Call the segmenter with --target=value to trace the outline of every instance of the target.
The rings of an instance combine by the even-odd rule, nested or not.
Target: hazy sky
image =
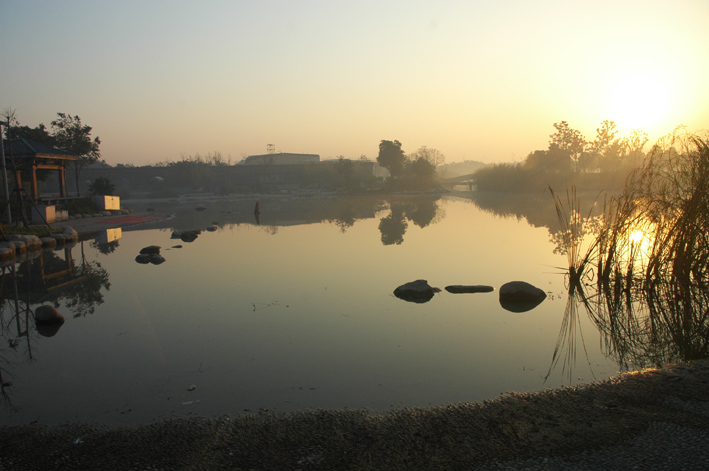
[[[693,131],[709,128],[709,62],[706,57],[709,40],[709,0],[579,1],[558,0],[398,1],[379,0],[127,1],[56,1],[0,0],[0,108],[14,108],[21,125],[49,124],[58,111],[80,116],[102,140],[102,157],[109,163],[147,164],[217,151],[236,162],[246,155],[265,153],[267,144],[274,144],[279,152],[319,153],[322,158],[367,156],[375,159],[381,139],[399,140],[408,154],[425,145],[442,151],[450,162],[468,159],[490,162],[522,160],[532,150],[547,148],[554,122],[565,120],[591,140],[602,119],[615,120],[623,134],[642,127],[655,139],[681,123]]]

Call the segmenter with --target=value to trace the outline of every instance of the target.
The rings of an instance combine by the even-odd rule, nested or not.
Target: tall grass
[[[709,357],[709,139],[694,136],[673,134],[656,145],[642,167],[631,173],[621,196],[605,201],[603,214],[586,251],[582,251],[577,228],[581,226],[574,213],[580,204],[575,198],[575,190],[568,192],[566,207],[552,190],[563,231],[568,234],[569,298],[559,339],[552,358],[552,368],[563,355],[569,362],[572,353],[563,354],[560,350],[573,347],[574,339],[561,337],[572,335],[580,306],[584,307],[591,320],[601,331],[606,353],[614,357],[621,367],[654,365],[680,360],[687,361]],[[590,265],[596,268],[595,284],[588,281],[593,277],[581,278]]]
[[[580,213],[580,200],[577,195],[575,185],[566,190],[566,205],[550,185],[548,188],[554,200],[557,217],[560,227],[561,244],[567,257],[570,294],[579,283],[587,267],[591,263],[596,252],[598,240],[594,240],[590,245],[584,249],[583,244],[587,232],[586,221],[591,220],[590,213],[585,217]]]

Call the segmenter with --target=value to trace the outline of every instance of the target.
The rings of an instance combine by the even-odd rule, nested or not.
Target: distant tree
[[[80,157],[72,163],[75,172],[77,195],[80,195],[79,184],[79,176],[82,169],[86,166],[97,161],[100,157],[100,139],[96,136],[92,141],[91,136],[92,127],[87,125],[83,125],[79,116],[73,116],[63,113],[57,113],[58,119],[51,122],[53,130],[53,135],[57,147]]]
[[[343,186],[348,187],[351,185],[354,173],[354,163],[350,160],[343,157],[345,156],[339,156],[337,160],[335,161],[334,166],[336,172],[339,177],[340,181]]]
[[[551,140],[549,147],[550,151],[565,153],[571,159],[574,164],[574,170],[578,170],[578,160],[585,149],[586,141],[581,132],[570,127],[566,121],[562,121],[553,125],[556,130],[554,134],[550,135]]]
[[[403,173],[407,159],[405,154],[401,147],[401,143],[397,140],[394,141],[382,140],[379,146],[379,153],[377,159],[378,164],[387,169],[393,177],[398,177]]]
[[[618,131],[614,121],[604,120],[599,128],[596,129],[596,138],[590,145],[588,151],[595,154],[603,154],[606,150],[614,141]]]
[[[571,159],[568,152],[562,150],[555,144],[551,144],[549,150],[538,150],[531,153],[527,156],[523,164],[523,169],[536,173],[568,173],[571,168]]]
[[[410,170],[414,180],[415,187],[419,189],[427,189],[436,186],[436,166],[424,157],[419,157],[411,163]]]
[[[89,189],[90,193],[95,196],[104,195],[113,195],[115,191],[115,187],[109,179],[105,177],[98,177],[94,182],[90,184]]]
[[[422,158],[429,162],[435,167],[445,164],[446,156],[435,148],[429,148],[426,146],[422,146],[422,147],[408,157],[413,161]]]

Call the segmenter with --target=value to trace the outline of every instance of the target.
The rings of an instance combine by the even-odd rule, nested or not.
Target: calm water
[[[16,300],[10,267],[4,268],[1,355],[2,382],[13,382],[2,390],[2,423],[83,421],[110,425],[144,423],[167,416],[237,414],[262,408],[283,411],[324,408],[365,408],[378,411],[404,406],[422,406],[489,399],[508,391],[530,391],[606,378],[619,368],[604,355],[599,333],[584,315],[577,318],[576,359],[564,368],[563,359],[545,382],[561,326],[567,297],[561,270],[566,258],[554,254],[547,228],[534,228],[523,219],[495,217],[463,199],[393,199],[319,200],[261,200],[260,225],[255,224],[252,202],[206,202],[207,211],[196,211],[193,204],[175,207],[176,216],[158,228],[134,228],[107,246],[104,232],[69,249],[55,250],[17,266],[18,292]],[[494,293],[450,294],[444,290],[427,303],[415,305],[392,295],[397,285],[423,278],[439,288],[454,284],[484,284],[496,287]],[[508,312],[499,305],[497,290],[504,282],[524,280],[548,292],[548,297],[539,307],[524,313]],[[26,314],[27,299],[32,310],[55,299],[66,321],[54,336],[41,335]],[[141,265],[134,261],[141,248],[159,244],[166,261],[160,265]],[[213,222],[220,222],[217,232],[204,232],[192,243],[170,238],[174,229],[204,228]],[[73,264],[73,273],[61,273]]]

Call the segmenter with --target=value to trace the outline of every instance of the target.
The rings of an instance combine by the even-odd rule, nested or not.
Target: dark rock
[[[542,290],[528,283],[520,281],[514,281],[504,284],[499,291],[499,300],[502,307],[507,310],[513,312],[526,312],[538,306],[546,297],[546,293]]]
[[[494,287],[490,286],[482,285],[453,285],[449,286],[444,287],[448,292],[453,293],[485,293],[494,291]]]
[[[63,323],[37,323],[36,326],[37,332],[41,335],[45,337],[51,337],[55,335],[59,330],[62,327]]]
[[[35,308],[35,322],[38,324],[60,324],[64,323],[65,319],[53,306],[47,305],[43,305]]]
[[[165,262],[165,258],[158,254],[152,253],[154,254],[150,254],[150,263],[157,265],[161,264]]]
[[[197,206],[195,209],[198,211],[204,211],[208,208],[205,206]]]
[[[439,289],[431,287],[426,280],[416,280],[397,287],[394,291],[394,295],[398,298],[411,302],[420,303],[424,303],[429,301]]]
[[[140,250],[140,254],[159,254],[160,252],[161,246],[151,245]]]
[[[185,242],[193,242],[198,236],[198,232],[196,231],[185,231],[180,235],[180,239]]]
[[[181,245],[176,245],[171,248],[173,248],[178,249],[184,247]]]
[[[135,260],[137,263],[144,264],[150,263],[151,258],[151,254],[139,254],[136,258]]]
[[[206,227],[206,230],[210,232],[214,232],[218,230],[217,226],[213,225]]]

